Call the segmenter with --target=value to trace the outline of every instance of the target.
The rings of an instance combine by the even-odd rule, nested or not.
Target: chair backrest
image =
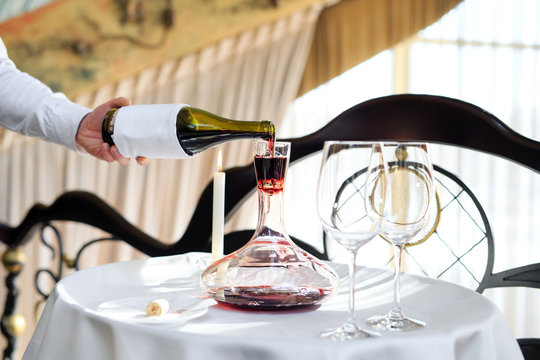
[[[321,150],[326,140],[405,141],[418,141],[456,146],[483,152],[510,160],[536,172],[540,172],[540,143],[522,136],[511,129],[493,115],[474,105],[459,100],[438,96],[406,94],[388,96],[367,101],[357,105],[342,113],[318,131],[300,138],[284,139],[291,142],[291,165]],[[103,201],[92,194],[81,192],[66,193],[49,206],[36,204],[17,228],[0,227],[0,239],[10,246],[24,243],[30,231],[36,224],[56,220],[66,220],[87,223],[110,233],[112,238],[118,238],[149,256],[156,256],[197,251],[211,251],[211,219],[206,215],[211,213],[213,191],[210,182],[201,195],[197,206],[182,238],[171,244],[165,244],[146,234],[126,220]],[[227,170],[225,213],[227,219],[233,215],[257,186],[252,164]],[[226,236],[226,250],[233,250],[249,239],[251,231],[244,231]],[[314,248],[304,244],[309,249],[324,258],[328,255],[321,253]]]
[[[284,140],[291,142],[291,165],[321,150],[326,140],[403,141],[417,141],[455,146],[486,153],[507,159],[538,173],[540,172],[540,143],[522,136],[511,129],[493,115],[474,105],[454,99],[438,96],[405,94],[389,96],[375,99],[357,105],[344,112],[318,131],[304,137]],[[13,249],[24,244],[39,224],[49,225],[52,221],[59,220],[73,221],[88,224],[105,231],[112,236],[97,240],[121,240],[150,256],[158,256],[198,251],[211,251],[211,231],[212,187],[210,182],[202,193],[191,220],[182,238],[171,244],[165,244],[143,232],[124,218],[102,200],[91,194],[83,192],[71,192],[61,195],[50,207],[38,204],[33,207],[18,227],[11,227],[0,224],[0,240]],[[493,238],[489,224],[482,208],[470,190],[456,177],[442,168],[436,167],[442,178],[447,177],[452,184],[460,186],[475,205],[482,223],[480,227],[486,238],[488,252],[485,269],[476,289],[482,292],[485,288],[503,286],[526,286],[540,288],[540,264],[532,264],[493,275]],[[252,164],[227,170],[225,213],[227,219],[231,218],[257,186]],[[225,235],[225,253],[232,252],[248,241],[252,234],[249,229]],[[304,248],[322,259],[329,257],[326,248],[321,252],[311,244],[295,239]],[[8,295],[11,305],[4,313],[4,318],[12,313],[16,295]],[[74,264],[76,268],[79,256],[87,245],[78,254]]]
[[[406,94],[377,98],[357,105],[344,112],[318,131],[304,137],[284,140],[291,142],[291,164],[321,150],[326,140],[352,140],[381,141],[387,140],[418,141],[456,146],[487,153],[513,161],[534,171],[540,172],[540,143],[522,136],[511,129],[493,115],[474,105],[458,100],[439,96]],[[80,192],[72,192],[62,195],[50,206],[36,204],[17,228],[0,227],[0,239],[9,246],[23,244],[36,224],[56,220],[67,220],[86,223],[101,229],[122,240],[149,256],[154,256],[183,253],[193,251],[209,251],[211,244],[211,219],[205,215],[212,212],[212,183],[202,193],[191,220],[183,236],[176,243],[165,244],[153,238],[131,224],[99,198],[91,194]],[[229,219],[257,185],[252,165],[227,170],[225,214]],[[252,235],[248,232],[230,237],[225,249],[235,250],[246,236]],[[326,255],[306,246],[322,257]]]
[[[455,146],[485,153],[509,160],[538,173],[540,172],[540,142],[529,139],[515,132],[493,115],[474,105],[455,99],[439,96],[407,94],[390,96],[374,99],[357,105],[344,112],[321,129],[311,134],[300,138],[284,139],[291,142],[291,165],[321,150],[326,140],[404,141],[417,141]],[[475,289],[480,292],[487,288],[505,286],[517,286],[540,287],[540,264],[532,264],[493,275],[494,251],[493,236],[490,225],[484,210],[472,191],[458,177],[436,164],[437,178],[440,183],[443,211],[460,196],[466,198],[462,203],[471,203],[473,208],[468,210],[468,216],[481,233],[481,239],[486,242],[485,265],[480,274],[473,274],[469,269],[465,268],[475,280]],[[232,216],[255,186],[255,178],[252,165],[227,170],[226,213],[228,217]],[[202,196],[191,223],[184,235],[185,239],[195,239],[208,220],[202,215],[211,211],[212,190],[209,184]],[[227,235],[226,250],[233,251],[249,239],[251,231],[243,231]],[[203,237],[203,243],[186,242],[185,246],[189,246],[191,250],[209,250],[210,246],[209,240],[210,234],[208,229]],[[453,254],[456,265],[465,266],[458,255]],[[328,258],[328,253],[315,251],[316,256]],[[471,244],[467,249],[471,251],[479,242]],[[439,270],[434,275],[438,276],[448,269]],[[444,242],[446,241],[440,233],[434,233]],[[411,248],[407,253],[414,254],[418,250]]]
[[[458,100],[441,96],[406,94],[388,96],[367,101],[348,109],[319,130],[304,137],[283,140],[291,142],[291,165],[322,149],[326,140],[404,141],[416,141],[454,146],[482,152],[509,160],[540,174],[540,143],[518,134],[493,115],[474,105]],[[540,264],[533,264],[493,274],[494,252],[494,239],[488,219],[482,206],[472,191],[455,175],[436,164],[437,179],[440,184],[441,210],[450,212],[448,205],[462,197],[466,199],[459,204],[470,203],[473,209],[465,209],[475,228],[481,232],[481,240],[486,242],[485,265],[480,275],[474,274],[461,261],[461,256],[453,254],[456,264],[464,267],[475,280],[475,289],[480,292],[487,288],[507,286],[523,286],[540,288]],[[233,213],[245,197],[246,190],[256,186],[252,168],[246,167],[232,170],[226,175],[234,177],[234,182],[239,181],[242,185],[237,187],[232,184],[227,190],[227,214]],[[445,242],[444,235],[436,232],[434,235],[439,237],[439,241]],[[480,242],[473,242],[466,250],[471,251]],[[433,275],[439,277],[446,269],[438,269]],[[410,248],[408,253],[413,254],[423,247],[418,246],[416,249]],[[328,253],[324,252],[321,257],[328,258]],[[238,240],[230,250],[239,245]],[[450,243],[445,243],[445,247],[451,247]]]
[[[294,143],[291,156],[293,161],[322,148],[325,140],[364,140],[368,141],[387,140],[414,141],[452,145],[484,152],[505,158],[540,172],[540,142],[529,139],[515,132],[493,115],[478,107],[469,103],[447,97],[427,95],[404,94],[377,98],[357,105],[345,111],[327,125],[314,133],[298,139],[290,139]]]
[[[540,174],[540,142],[525,137],[515,132],[493,115],[474,105],[454,99],[438,96],[406,94],[378,98],[357,105],[344,112],[319,131],[299,139],[289,139],[292,143],[291,160],[295,161],[322,148],[324,141],[328,140],[405,141],[415,141],[455,146],[485,153],[509,160]],[[436,165],[438,173],[458,187],[471,201],[473,209],[478,215],[474,223],[482,232],[486,242],[487,258],[482,277],[478,281],[477,291],[481,292],[487,288],[502,287],[523,287],[540,288],[540,263],[530,264],[493,274],[494,252],[493,235],[484,210],[470,189],[457,176]],[[540,355],[540,339],[518,339],[525,359],[538,359]],[[443,207],[454,201],[459,196],[443,184],[441,193],[448,191],[451,195]],[[461,262],[461,257],[454,254],[457,263]],[[477,246],[473,244],[465,253],[469,252]],[[431,253],[431,263],[435,257]],[[447,180],[441,179],[441,184]]]
[[[454,99],[438,96],[406,94],[389,96],[371,100],[355,106],[341,114],[324,127],[314,133],[301,138],[284,140],[292,143],[291,160],[293,164],[307,156],[321,150],[325,141],[330,140],[400,141],[412,141],[455,146],[485,153],[509,160],[540,174],[540,142],[525,137],[515,132],[493,115],[474,105]],[[453,203],[460,203],[457,207],[465,213],[473,228],[480,231],[481,235],[458,252],[454,251],[451,243],[437,230],[442,225],[437,221],[437,225],[430,237],[437,237],[437,241],[430,241],[405,251],[422,270],[422,266],[413,254],[417,249],[426,252],[431,263],[438,258],[432,244],[444,244],[440,247],[451,256],[450,266],[437,270],[436,276],[440,277],[453,267],[462,266],[475,281],[476,291],[481,292],[488,288],[501,287],[523,287],[540,288],[540,263],[530,264],[510,269],[497,273],[493,273],[494,257],[494,237],[484,209],[472,191],[456,175],[435,164],[436,177],[440,186],[438,191],[439,213],[451,209]],[[485,250],[485,265],[478,275],[468,268],[462,258],[472,253],[476,259],[475,251],[482,246]],[[540,355],[540,339],[517,339],[526,359],[538,359]],[[233,211],[244,191],[240,191],[229,201],[228,210]],[[244,169],[244,178],[250,178],[249,171]],[[228,196],[235,191],[228,189]],[[324,256],[328,256],[325,245]],[[254,185],[253,177],[250,184]],[[456,228],[455,224],[449,226]]]

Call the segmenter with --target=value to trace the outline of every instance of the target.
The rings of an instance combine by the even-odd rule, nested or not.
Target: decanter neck
[[[289,238],[284,225],[283,202],[283,191],[276,192],[272,194],[259,189],[258,192],[258,204],[259,204],[257,228],[255,232],[255,237]]]

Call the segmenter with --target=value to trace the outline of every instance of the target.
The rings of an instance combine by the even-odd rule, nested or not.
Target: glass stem
[[[400,279],[402,252],[404,244],[393,244],[394,252],[395,273],[394,278],[394,304],[392,309],[390,313],[390,317],[394,320],[402,320],[404,317],[401,310],[400,297]]]
[[[349,254],[349,277],[350,281],[349,286],[349,299],[348,308],[349,312],[348,319],[349,322],[354,323],[355,321],[355,290],[356,262],[357,250],[348,250]]]

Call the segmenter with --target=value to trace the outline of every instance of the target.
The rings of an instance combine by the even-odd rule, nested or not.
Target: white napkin
[[[190,157],[181,146],[176,135],[176,117],[179,111],[186,105],[182,104],[157,104],[153,105],[135,105],[123,107],[117,110],[115,116],[114,131],[112,138],[120,153],[124,156],[130,158],[134,158],[138,156],[143,156],[151,158],[188,158]]]

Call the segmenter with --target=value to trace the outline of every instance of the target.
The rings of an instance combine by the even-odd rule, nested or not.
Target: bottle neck
[[[184,106],[177,115],[177,137],[184,151],[190,155],[193,155],[216,145],[232,140],[261,138],[273,141],[275,136],[275,129],[273,123],[269,121],[241,121],[224,118],[210,113],[206,111],[188,106]]]

